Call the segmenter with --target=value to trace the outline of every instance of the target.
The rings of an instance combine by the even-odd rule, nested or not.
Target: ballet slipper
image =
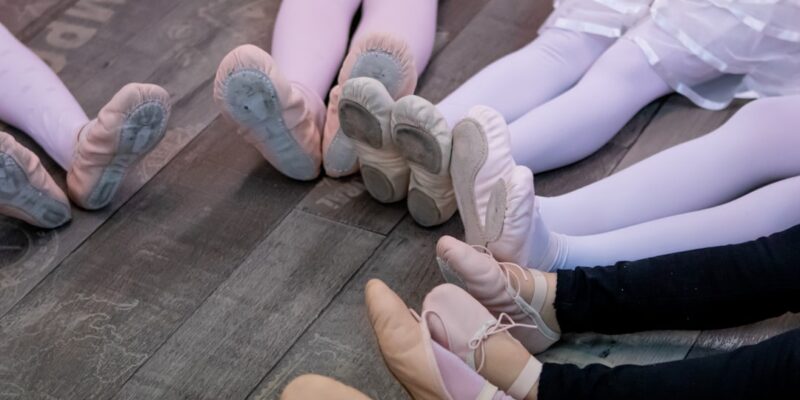
[[[341,131],[339,116],[339,106],[342,89],[342,85],[336,85],[331,90],[329,96],[327,114],[322,138],[323,160],[323,165],[326,175],[335,178],[347,176],[358,172],[358,159],[355,145],[351,139]]]
[[[426,297],[423,303],[422,319],[428,323],[431,335],[435,341],[458,356],[477,372],[482,373],[487,359],[487,341],[493,340],[495,348],[515,349],[523,347],[508,331],[514,328],[534,329],[536,327],[514,323],[507,314],[501,314],[500,318],[495,318],[489,311],[462,289],[452,284],[444,284],[433,289]],[[507,387],[499,385],[506,393],[517,399],[525,399],[537,385],[542,366],[536,359],[528,355],[526,363]],[[488,371],[481,374],[486,378]],[[514,368],[509,363],[506,368]]]
[[[370,398],[359,391],[335,380],[327,377],[311,374],[306,374],[293,379],[287,386],[282,393],[280,399],[285,400],[370,400]]]
[[[100,110],[96,119],[92,120],[80,130],[72,164],[67,175],[68,194],[75,203],[84,209],[93,210],[104,207],[109,204],[118,190],[125,176],[131,168],[158,145],[165,135],[171,107],[168,93],[161,87],[149,84],[132,83],[125,86]]]
[[[498,260],[533,267],[528,265],[533,253],[533,232],[536,215],[532,173],[527,168],[516,165],[511,154],[511,147],[508,127],[500,114],[488,107],[478,106],[471,109],[465,118],[453,128],[453,149],[451,171],[459,212],[464,225],[467,243],[488,247]]]
[[[338,76],[338,87],[342,87],[351,78],[367,77],[375,79],[382,83],[394,100],[413,93],[417,83],[417,75],[412,53],[404,41],[385,33],[372,33],[353,45],[344,61]],[[335,115],[338,111],[336,86],[330,96],[328,116],[323,133],[322,151],[326,173],[330,176],[337,177],[349,175],[358,171],[359,165],[356,159],[357,151],[340,127],[340,120]]]
[[[344,85],[340,101],[339,114],[342,130],[354,143],[366,189],[376,200],[385,203],[395,202],[405,198],[408,190],[410,171],[408,163],[392,141],[390,132],[391,114],[394,102],[384,85],[372,78],[353,78]]]
[[[314,179],[320,174],[321,156],[320,145],[325,108],[320,97],[298,83],[287,81],[281,74],[269,54],[254,45],[243,45],[230,52],[222,61],[217,71],[213,95],[225,115],[244,128],[241,132],[245,140],[254,146],[270,164],[282,173],[294,179],[307,181]]]
[[[450,173],[450,160],[452,144],[451,132],[444,118],[434,105],[420,97],[411,95],[398,100],[393,108],[391,130],[393,142],[407,161],[411,170],[407,201],[410,214],[418,224],[429,227],[441,224],[450,219],[457,209]]]
[[[67,197],[54,181],[41,164],[38,157],[19,143],[10,135],[4,132],[0,132],[0,214],[24,221],[34,226],[45,228],[55,228],[64,224],[71,219],[71,211]]]
[[[560,339],[560,334],[546,324],[541,315],[549,290],[556,290],[548,287],[548,283],[543,273],[537,270],[523,268],[515,264],[507,263],[499,263],[483,248],[476,248],[451,237],[443,237],[437,245],[437,262],[446,280],[461,287],[491,312],[496,318],[505,313],[516,323],[537,327],[533,329],[511,329],[510,333],[524,345],[527,350],[533,354],[537,354],[547,349]],[[533,293],[530,299],[523,298],[522,284],[533,284]]]
[[[426,322],[415,313],[407,308],[406,304],[390,289],[382,281],[372,280],[367,284],[365,294],[368,314],[384,360],[389,369],[412,397],[417,400],[468,400],[509,399],[493,385],[476,375],[461,375],[463,379],[453,378],[458,373],[457,366],[450,368],[444,376],[439,363],[447,365],[456,358],[448,359],[447,352],[437,351]],[[449,382],[445,382],[445,377],[450,377]]]

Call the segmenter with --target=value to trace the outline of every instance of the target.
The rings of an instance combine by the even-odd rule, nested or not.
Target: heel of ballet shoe
[[[71,212],[68,204],[61,203],[49,196],[41,190],[33,186],[23,168],[13,157],[8,154],[0,152],[0,213],[21,220],[38,227],[52,229],[60,226],[71,220]]]

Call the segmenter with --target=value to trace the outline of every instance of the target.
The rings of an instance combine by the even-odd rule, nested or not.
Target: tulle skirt
[[[705,109],[720,109],[726,107],[735,96],[748,92],[759,96],[780,96],[800,93],[800,0],[557,0],[555,10],[545,23],[543,29],[554,27],[631,40],[641,48],[651,65],[671,87]],[[714,72],[712,79],[702,70]]]

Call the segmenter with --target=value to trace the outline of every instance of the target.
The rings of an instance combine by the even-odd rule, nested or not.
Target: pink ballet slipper
[[[544,274],[537,270],[523,268],[515,264],[507,263],[499,263],[483,248],[471,246],[452,237],[442,237],[437,246],[437,260],[441,271],[448,282],[458,285],[484,306],[496,317],[506,313],[516,323],[537,327],[533,329],[511,329],[510,333],[517,339],[533,354],[537,354],[545,350],[560,339],[560,334],[548,326],[540,316],[546,300],[548,291],[556,288],[549,288]],[[524,299],[521,293],[522,280],[532,281],[534,289],[532,299]]]
[[[244,128],[243,133],[245,140],[254,146],[272,166],[289,177],[299,180],[313,180],[319,175],[321,162],[320,144],[325,108],[318,96],[297,83],[288,81],[281,75],[269,54],[254,45],[243,45],[230,52],[222,61],[217,71],[214,89],[215,100],[228,117]]]
[[[157,85],[133,83],[125,86],[101,109],[96,119],[92,120],[80,130],[72,164],[67,176],[68,193],[73,202],[86,209],[93,210],[104,207],[110,203],[130,168],[157,146],[165,135],[171,107],[168,93]]]
[[[391,115],[394,102],[384,85],[372,78],[361,77],[352,79],[345,83],[340,101],[339,113],[342,130],[353,142],[357,151],[361,172],[366,188],[373,198],[384,203],[400,201],[406,197],[409,185],[410,170],[408,163],[399,151],[392,140],[390,131]]]
[[[349,79],[361,77],[373,78],[383,84],[391,98],[395,100],[414,92],[417,82],[416,68],[412,53],[404,41],[385,33],[373,33],[353,45],[345,60],[339,73],[337,86],[342,87]],[[357,150],[340,128],[338,118],[330,116],[338,111],[334,96],[337,88],[333,89],[329,106],[329,117],[325,123],[323,146],[322,150],[326,174],[335,177],[349,175],[358,171],[359,165],[356,160]]]
[[[428,227],[438,225],[448,221],[457,210],[457,206],[450,173],[450,163],[452,144],[452,135],[445,119],[435,106],[421,97],[411,95],[399,99],[393,108],[391,130],[393,143],[407,161],[411,170],[407,201],[410,214],[418,224]]]
[[[370,400],[370,398],[357,390],[333,379],[318,375],[310,374],[306,374],[293,379],[287,386],[282,393],[280,399],[283,400]]]
[[[453,128],[453,149],[451,171],[459,212],[465,228],[466,240],[469,244],[484,246],[490,249],[498,260],[528,266],[534,249],[533,239],[534,219],[538,217],[536,213],[532,174],[527,168],[516,165],[512,157],[508,127],[500,114],[488,107],[478,106],[471,109],[465,118]]]
[[[508,331],[514,328],[536,329],[531,326],[516,324],[505,314],[501,314],[499,319],[492,316],[490,312],[467,293],[455,285],[445,284],[433,289],[424,299],[422,318],[428,324],[431,335],[435,341],[462,359],[477,372],[482,371],[486,358],[485,342],[491,338],[511,342],[517,346],[521,346]],[[504,391],[514,398],[523,399],[532,391],[538,382],[542,364],[530,355],[527,363],[510,386]]]
[[[12,136],[4,132],[0,132],[0,214],[21,220],[38,227],[45,228],[55,228],[64,224],[72,218],[68,198],[54,181],[41,164],[38,157],[16,141]]]
[[[389,369],[415,400],[467,400],[510,399],[495,387],[467,368],[457,358],[435,345],[425,320],[420,318],[390,289],[382,281],[372,280],[367,284],[365,296],[369,317],[385,362]]]

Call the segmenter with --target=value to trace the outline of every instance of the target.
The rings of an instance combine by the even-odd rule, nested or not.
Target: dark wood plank
[[[114,398],[121,399],[222,398],[244,398],[268,371],[274,366],[302,332],[314,321],[330,300],[363,264],[385,237],[379,235],[295,211],[264,241],[257,247],[228,280],[221,285],[211,296],[169,340],[132,378]]]
[[[76,251],[0,320],[0,392],[18,393],[23,398],[89,399],[110,397],[234,271],[306,194],[310,187],[290,180],[270,168],[252,147],[238,140],[232,140],[226,124],[218,121],[186,149],[124,207],[117,212]]]
[[[358,274],[342,291],[314,324],[301,336],[279,363],[266,377],[251,395],[251,399],[275,399],[291,379],[305,373],[316,373],[331,376],[360,389],[375,399],[400,399],[407,398],[406,394],[384,366],[366,315],[363,290],[367,281],[372,278],[379,278],[388,283],[412,307],[419,310],[423,299],[430,289],[442,282],[435,261],[435,241],[442,235],[459,233],[463,229],[456,218],[438,229],[427,230],[419,229],[410,217],[406,217],[383,243]]]
[[[106,23],[96,27],[98,33],[82,46],[65,52],[68,62],[60,74],[67,84],[84,81],[72,90],[87,110],[98,110],[122,84],[132,81],[147,81],[163,84],[174,98],[173,117],[165,140],[130,173],[111,206],[99,212],[87,213],[73,208],[73,222],[66,227],[42,236],[42,240],[31,242],[23,252],[32,256],[46,251],[56,251],[47,263],[37,262],[34,268],[26,267],[26,260],[20,258],[13,264],[0,265],[0,288],[0,316],[4,313],[76,248],[216,117],[219,113],[211,98],[211,80],[219,60],[235,45],[266,36],[274,17],[260,18],[264,15],[274,16],[278,0],[266,2],[249,0],[225,1],[213,0],[173,2],[172,8],[154,0],[119,3],[113,17]],[[42,232],[0,217],[4,222],[1,228],[8,230],[1,235],[17,237],[41,236]],[[40,152],[40,156],[63,188],[65,174]],[[32,41],[47,44],[44,32]],[[147,29],[134,29],[137,22]],[[28,140],[17,134],[18,140]],[[239,140],[231,134],[231,140]]]

